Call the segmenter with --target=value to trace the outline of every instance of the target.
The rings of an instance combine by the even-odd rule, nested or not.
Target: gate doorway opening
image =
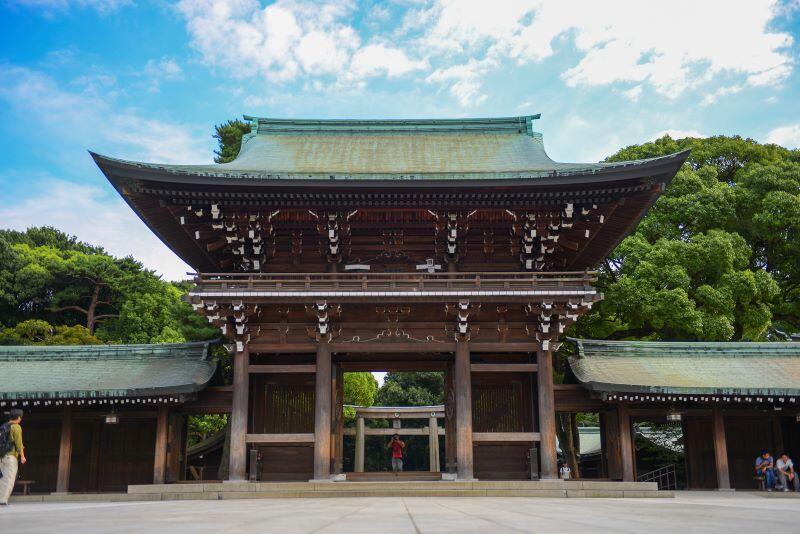
[[[375,474],[381,474],[405,478],[419,478],[419,474],[428,474],[427,479],[439,479],[445,459],[445,405],[425,406],[374,406],[366,407],[345,405],[353,411],[355,416],[354,426],[344,427],[344,471],[349,480],[375,479]],[[393,473],[391,441],[394,435],[398,435],[403,444],[402,473]]]

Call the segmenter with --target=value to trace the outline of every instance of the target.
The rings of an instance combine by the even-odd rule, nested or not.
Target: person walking
[[[403,450],[405,447],[405,443],[401,441],[399,435],[395,434],[386,448],[391,449],[391,460],[392,470],[396,475],[403,471]]]
[[[21,424],[23,412],[19,409],[11,409],[9,420],[0,427],[0,475],[0,505],[7,505],[16,481],[18,469],[18,463],[25,464],[26,460],[24,449]]]

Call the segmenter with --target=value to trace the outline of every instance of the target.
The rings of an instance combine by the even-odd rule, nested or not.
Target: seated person
[[[760,456],[756,458],[755,467],[756,475],[765,479],[765,487],[768,491],[772,491],[775,483],[774,462],[773,458],[767,450],[763,449]]]
[[[789,483],[792,482],[795,492],[800,491],[800,481],[794,469],[793,463],[786,453],[783,453],[778,459],[776,463],[776,469],[779,480],[784,492],[789,492]]]

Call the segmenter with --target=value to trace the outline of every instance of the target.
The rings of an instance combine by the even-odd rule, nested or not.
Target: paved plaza
[[[19,503],[0,510],[0,524],[12,525],[15,533],[63,532],[72,533],[162,532],[167,533],[195,532],[358,533],[383,534],[395,533],[488,532],[667,532],[671,534],[695,532],[797,532],[800,519],[800,501],[796,495],[768,497],[757,494],[684,493],[679,491],[675,499],[558,499],[532,498],[369,498],[287,499],[213,501],[174,501],[103,503]]]

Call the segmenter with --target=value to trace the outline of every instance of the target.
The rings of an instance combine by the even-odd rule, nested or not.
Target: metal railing
[[[415,291],[422,292],[463,290],[468,291],[530,291],[591,290],[597,279],[596,271],[575,272],[547,272],[525,273],[491,272],[423,273],[200,273],[195,276],[198,291],[268,291],[272,292],[357,291]]]
[[[676,468],[675,464],[670,464],[642,474],[637,477],[637,481],[642,482],[657,482],[659,490],[673,490],[677,489],[677,481]]]

